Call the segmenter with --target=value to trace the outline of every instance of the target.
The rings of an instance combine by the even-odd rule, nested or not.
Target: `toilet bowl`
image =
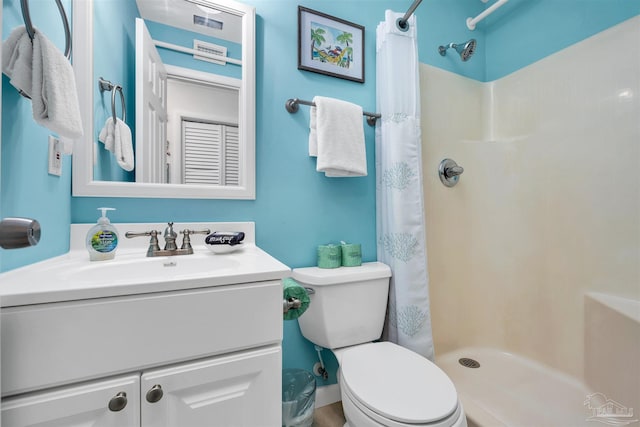
[[[293,270],[294,279],[314,291],[309,309],[298,319],[303,336],[315,344],[332,350],[339,363],[338,381],[340,386],[343,409],[348,427],[384,426],[389,427],[467,427],[466,419],[453,384],[446,374],[432,362],[410,350],[390,342],[371,342],[380,338],[386,309],[390,272],[389,267],[381,263],[366,263],[359,267],[344,267],[336,269],[302,268]]]
[[[345,349],[334,350],[340,367],[338,376],[344,410],[348,415],[349,425],[354,427],[377,426],[399,427],[404,426],[455,427],[466,426],[466,421],[453,384],[446,374],[430,361],[412,351],[389,342],[379,342],[359,345]]]

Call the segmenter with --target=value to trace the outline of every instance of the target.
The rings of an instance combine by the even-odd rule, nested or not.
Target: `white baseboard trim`
[[[323,406],[329,405],[336,402],[341,401],[340,389],[338,384],[332,384],[332,385],[317,387],[316,391],[315,400],[315,409]]]

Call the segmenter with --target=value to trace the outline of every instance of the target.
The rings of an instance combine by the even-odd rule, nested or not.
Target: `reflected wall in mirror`
[[[108,2],[74,0],[74,61],[86,136],[76,142],[73,163],[73,195],[80,196],[255,199],[255,77],[254,40],[255,8],[230,0],[171,0],[160,2],[153,0],[115,0]],[[123,125],[131,130],[131,144],[135,165],[132,171],[125,171],[121,165],[128,141]],[[100,77],[122,86],[124,95],[123,103],[109,91],[101,91],[98,84]],[[113,123],[112,98],[115,104],[117,126],[110,128],[109,122]],[[126,105],[126,121],[121,123],[123,113],[121,105]]]

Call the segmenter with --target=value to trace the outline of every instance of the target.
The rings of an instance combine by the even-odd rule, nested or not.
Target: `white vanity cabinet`
[[[63,387],[54,391],[32,393],[25,396],[5,399],[2,404],[2,423],[6,426],[68,427],[75,426],[110,427],[131,427],[276,426],[280,422],[279,397],[274,391],[279,390],[281,357],[280,348],[267,348],[225,356],[216,357],[113,379],[93,381],[83,385]]]
[[[280,423],[282,311],[282,291],[280,280],[180,291],[14,307],[2,309],[2,387],[5,397],[2,403],[2,425],[6,427],[39,426],[190,427],[213,426],[276,426]],[[109,403],[126,393],[127,406],[119,411],[109,410]]]
[[[280,349],[269,348],[163,369],[143,373],[141,382],[142,396],[142,427],[203,426],[279,426],[281,422],[280,407],[281,358]]]
[[[95,381],[84,385],[65,387],[58,390],[40,393],[35,393],[22,397],[5,399],[2,403],[2,426],[25,426],[62,427],[81,426],[104,427],[138,427],[140,423],[139,396],[140,390],[140,378],[137,374],[124,377],[101,381]],[[119,411],[109,410],[110,402],[113,409],[119,409]]]
[[[2,427],[131,427],[268,427],[281,425],[282,307],[282,278],[289,274],[289,268],[255,246],[253,223],[194,223],[174,225],[177,229],[243,231],[247,236],[240,250],[224,255],[214,254],[204,247],[196,248],[193,255],[169,257],[145,257],[148,241],[131,239],[121,243],[115,261],[89,262],[86,251],[73,250],[82,246],[89,224],[72,225],[72,250],[65,255],[0,274],[1,404]],[[162,224],[117,224],[118,229],[137,232],[161,229]]]

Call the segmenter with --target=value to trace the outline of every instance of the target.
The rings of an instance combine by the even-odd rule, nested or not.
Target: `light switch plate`
[[[63,156],[62,151],[62,147],[61,143],[59,139],[55,137],[50,135],[49,137],[48,172],[49,174],[57,176],[61,176],[62,172],[62,162]]]

